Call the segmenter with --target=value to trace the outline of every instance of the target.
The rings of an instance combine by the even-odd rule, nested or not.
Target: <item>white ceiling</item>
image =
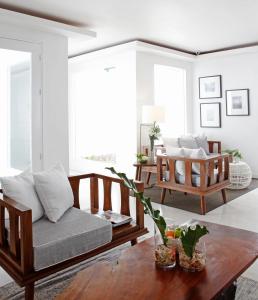
[[[258,42],[258,1],[254,0],[127,0],[76,0],[72,1],[68,0],[0,0],[0,6],[7,5],[44,14],[62,19],[72,24],[80,24],[97,33],[97,37],[90,40],[70,44],[70,53],[91,51],[100,48],[130,40],[141,39],[150,41],[168,46],[195,52],[200,51],[200,52],[249,43]]]

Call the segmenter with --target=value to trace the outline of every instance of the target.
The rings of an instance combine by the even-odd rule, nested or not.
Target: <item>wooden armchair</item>
[[[157,157],[157,183],[156,185],[162,188],[161,201],[163,204],[165,199],[166,190],[173,190],[191,194],[195,194],[200,196],[201,211],[202,215],[206,213],[206,207],[205,196],[221,190],[224,203],[226,203],[226,193],[225,189],[229,184],[229,163],[231,160],[231,156],[227,154],[219,154],[206,159],[196,159],[181,157],[161,155]],[[185,166],[185,173],[184,177],[180,179],[176,171],[176,161],[183,161]],[[200,165],[200,175],[196,175],[195,179],[192,170],[192,163],[196,163]],[[165,162],[167,166],[167,171],[164,171],[163,166]]]
[[[34,283],[39,280],[52,274],[119,245],[126,242],[131,241],[132,246],[136,243],[138,237],[148,232],[144,225],[144,210],[141,202],[136,200],[136,221],[119,227],[113,228],[112,241],[96,249],[43,269],[36,272],[34,268],[33,235],[32,210],[4,196],[4,200],[0,199],[0,266],[21,286],[25,286],[25,299],[33,299],[34,295]],[[104,195],[103,210],[108,210],[112,209],[111,187],[113,183],[117,183],[120,187],[121,201],[121,213],[130,216],[129,194],[129,190],[120,179],[105,176],[96,174],[85,174],[87,175],[71,176],[69,179],[74,195],[74,208],[80,208],[79,191],[80,181],[86,179],[90,179],[90,189],[91,209],[92,213],[96,213],[100,209],[99,204],[99,183],[103,184]],[[7,226],[5,218],[5,209],[9,214],[9,226]],[[143,192],[143,183],[136,182],[138,189]]]

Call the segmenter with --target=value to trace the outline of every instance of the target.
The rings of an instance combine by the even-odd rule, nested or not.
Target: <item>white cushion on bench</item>
[[[89,252],[111,241],[112,239],[112,227],[111,223],[107,221],[76,208],[70,208],[57,223],[52,223],[47,218],[43,218],[33,224],[33,237],[34,259],[34,266],[35,270],[39,270],[61,262],[73,257]]]

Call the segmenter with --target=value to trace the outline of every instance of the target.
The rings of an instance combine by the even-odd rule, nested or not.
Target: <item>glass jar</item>
[[[166,234],[167,240],[166,245],[165,245],[159,230],[156,225],[154,225],[155,241],[155,262],[157,267],[165,269],[171,269],[175,267],[176,265],[176,257],[177,243],[177,239],[175,239],[175,225],[170,223],[166,223],[169,224],[166,229]]]
[[[181,240],[178,244],[179,260],[179,265],[186,271],[194,272],[203,270],[205,266],[206,262],[206,249],[205,244],[203,241],[199,241],[196,245],[192,257],[187,256],[185,252]]]

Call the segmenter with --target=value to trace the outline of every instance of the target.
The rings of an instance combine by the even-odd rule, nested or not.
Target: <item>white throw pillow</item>
[[[165,148],[168,147],[174,147],[179,148],[178,138],[164,137],[163,138],[163,143]]]
[[[195,159],[206,159],[207,157],[207,156],[203,148],[195,149],[190,149],[184,148],[184,156],[187,157]],[[192,163],[192,172],[198,174],[200,174],[200,163]]]
[[[199,148],[203,148],[207,155],[211,154],[210,153],[209,150],[208,140],[207,142],[207,136],[204,134],[200,134],[202,135],[195,136],[195,139],[197,144]]]
[[[198,149],[199,147],[195,139],[192,135],[184,135],[186,136],[181,136],[179,139],[179,147],[184,148],[194,149]]]
[[[44,215],[44,211],[39,199],[35,190],[34,185],[32,174],[26,171],[16,176],[8,177],[4,177],[0,178],[1,183],[4,194],[8,197],[24,205],[32,210],[32,223],[38,220]]]
[[[179,148],[173,147],[168,146],[167,148],[166,146],[166,154],[169,156],[175,156],[184,157],[184,150],[183,148]],[[180,174],[180,175],[184,175],[185,173],[185,165],[184,161],[182,161],[178,160],[177,162],[176,160],[176,172]]]
[[[43,172],[37,173],[33,175],[35,184],[36,191],[43,206],[45,211],[45,213],[49,220],[53,222],[57,222],[68,209],[72,207],[74,203],[74,199],[72,190],[68,179],[62,164],[58,164],[51,169]]]

